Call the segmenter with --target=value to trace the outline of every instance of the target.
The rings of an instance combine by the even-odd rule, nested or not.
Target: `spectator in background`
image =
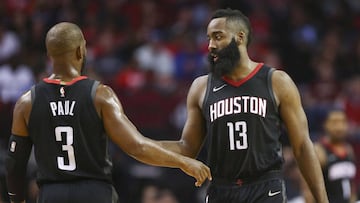
[[[346,86],[345,95],[343,103],[347,117],[348,117],[350,126],[350,133],[357,136],[360,136],[360,75],[354,77],[348,82]]]
[[[4,22],[0,22],[0,64],[2,64],[4,63],[20,51],[20,42],[18,37],[17,34],[7,29],[5,22],[2,20]]]
[[[10,103],[14,104],[21,95],[34,84],[35,80],[32,72],[30,67],[25,64],[18,64],[19,56],[6,63],[0,66],[0,100],[4,103]]]
[[[175,76],[178,81],[186,82],[188,83],[205,72],[205,55],[201,53],[201,52],[198,48],[195,40],[193,36],[189,35],[183,35],[181,39],[181,44],[180,48],[175,55]]]
[[[141,203],[179,203],[179,202],[170,190],[159,187],[155,185],[147,185],[143,188],[142,193]]]
[[[171,26],[171,30],[175,35],[177,34],[181,34],[191,32],[191,30],[193,26],[193,16],[192,7],[190,6],[183,6],[179,9],[176,22]]]
[[[348,49],[345,56],[344,61],[344,65],[340,68],[339,69],[340,76],[342,76],[342,79],[346,81],[349,78],[355,75],[360,75],[360,38],[358,38],[355,42],[355,43],[350,46],[353,49]]]
[[[102,30],[98,34],[97,41],[92,48],[92,53],[95,58],[95,71],[108,80],[112,75],[118,72],[122,64],[121,58],[117,56],[117,48],[121,41],[121,38],[114,25],[110,22],[105,22],[105,25],[101,26]]]
[[[354,162],[355,158],[351,145],[347,143],[348,125],[346,115],[343,110],[333,109],[328,112],[324,124],[324,137],[314,146],[323,171],[326,189],[330,203],[352,203],[356,201],[356,190],[353,182],[356,174],[356,167]],[[310,192],[304,183],[304,196],[307,203],[311,203],[315,202]]]
[[[316,106],[331,106],[336,100],[338,98],[341,87],[337,79],[335,71],[334,63],[326,59],[320,59],[319,63],[315,66],[315,79],[310,83],[310,87],[311,97],[316,100]],[[315,105],[314,108],[316,108]]]
[[[119,92],[123,92],[126,94],[132,94],[141,90],[147,83],[146,73],[141,69],[140,69],[136,60],[136,59],[132,58],[113,78],[112,84],[113,83],[115,89]]]
[[[284,59],[287,59],[287,65],[291,67],[287,70],[294,79],[296,83],[309,82],[312,78],[312,71],[309,65],[313,51],[318,42],[318,27],[314,26],[314,21],[311,20],[311,16],[308,12],[304,5],[297,2],[298,3],[291,4],[289,15],[290,32],[289,47],[285,47],[292,52],[285,54],[289,56]]]
[[[302,90],[303,100],[307,115],[309,116],[309,128],[311,129],[312,137],[315,138],[318,136],[321,131],[321,121],[326,115],[327,111],[339,102],[339,100],[341,89],[341,85],[336,76],[334,64],[329,60],[318,55],[318,60],[313,68],[315,73],[314,78],[311,82],[303,86]]]
[[[154,82],[156,86],[160,89],[165,90],[172,90],[174,87],[174,75],[175,69],[174,62],[174,58],[170,51],[165,47],[163,46],[162,41],[163,40],[160,32],[154,30],[149,33],[147,40],[149,40],[143,45],[138,48],[135,52],[135,57],[138,62],[141,69],[148,71],[153,72],[154,76]]]

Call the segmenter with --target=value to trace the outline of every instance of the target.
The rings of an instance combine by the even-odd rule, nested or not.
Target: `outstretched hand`
[[[195,178],[196,180],[195,185],[196,187],[200,187],[205,181],[207,179],[211,181],[212,179],[210,168],[201,162],[194,159],[193,159],[186,157],[185,164],[181,169],[183,171],[187,174]]]

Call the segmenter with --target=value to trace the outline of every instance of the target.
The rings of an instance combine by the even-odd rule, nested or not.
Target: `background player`
[[[309,138],[307,119],[302,107],[298,90],[292,80],[285,72],[272,69],[263,64],[252,61],[248,56],[247,48],[251,40],[251,27],[248,18],[236,9],[216,10],[208,26],[207,33],[209,40],[209,59],[211,66],[211,74],[195,79],[189,91],[187,99],[187,108],[188,116],[180,141],[162,141],[162,145],[174,151],[190,157],[196,157],[207,135],[209,143],[208,147],[209,163],[214,178],[208,190],[207,202],[211,203],[268,202],[286,202],[284,184],[280,174],[282,163],[282,150],[280,140],[280,121],[283,121],[287,129],[294,154],[301,171],[317,202],[322,203],[328,202],[320,166],[314,151],[312,142]]]
[[[353,183],[356,173],[356,167],[354,161],[354,155],[352,147],[347,142],[348,125],[345,113],[339,109],[333,109],[328,112],[324,124],[324,136],[315,146],[316,153],[319,159],[323,172],[326,190],[329,198],[329,202],[338,203],[347,203],[356,201],[356,190]],[[307,203],[315,202],[307,187],[306,186],[304,196]]]
[[[12,202],[24,202],[24,187],[26,167],[30,152],[33,144],[38,167],[39,202],[63,203],[68,202],[86,203],[97,202],[116,202],[116,194],[111,184],[111,162],[108,156],[106,133],[111,139],[115,143],[131,156],[142,162],[159,166],[175,167],[196,178],[196,185],[200,186],[206,178],[210,178],[209,168],[200,162],[174,153],[166,150],[141,135],[125,115],[121,104],[111,88],[81,75],[81,71],[85,62],[86,50],[84,37],[79,27],[71,23],[59,23],[49,30],[46,37],[46,44],[47,52],[52,61],[53,73],[50,77],[45,79],[21,97],[16,104],[15,108],[7,161],[7,181],[9,194]]]

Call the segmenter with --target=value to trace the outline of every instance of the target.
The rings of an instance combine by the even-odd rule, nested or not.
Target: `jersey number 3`
[[[239,121],[234,123],[232,122],[228,122],[227,125],[228,126],[230,150],[241,150],[246,149],[248,148],[247,131],[247,123],[244,121]]]
[[[58,168],[62,170],[71,171],[75,170],[76,169],[76,165],[73,145],[73,128],[68,126],[60,126],[55,128],[55,135],[56,141],[61,142],[62,142],[62,134],[65,134],[65,143],[66,144],[62,145],[62,150],[65,152],[67,152],[68,160],[68,164],[65,163],[65,158],[63,157],[58,156],[57,159]]]

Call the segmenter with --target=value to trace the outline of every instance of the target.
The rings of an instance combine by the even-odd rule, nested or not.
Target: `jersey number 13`
[[[230,150],[241,150],[246,149],[248,148],[247,129],[247,123],[244,121],[239,121],[235,122],[227,122],[227,124],[229,135],[229,142]]]
[[[63,140],[62,134],[65,134],[64,139],[65,137],[65,143],[62,147],[62,151],[67,152],[67,155],[68,163],[65,163],[65,158],[60,156],[57,157],[57,161],[58,167],[59,169],[68,171],[72,171],[76,169],[75,154],[74,155],[73,140],[73,128],[69,126],[60,126],[55,128],[55,137],[57,142],[62,142]]]

